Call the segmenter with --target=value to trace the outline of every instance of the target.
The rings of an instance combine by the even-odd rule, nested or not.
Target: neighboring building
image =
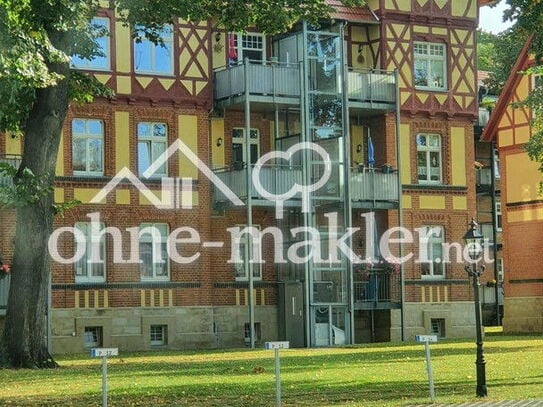
[[[491,112],[491,106],[496,104],[497,96],[488,93],[484,81],[489,76],[488,72],[478,71],[479,91],[479,115],[478,120],[474,127],[475,158],[476,178],[477,214],[476,218],[479,224],[480,231],[490,244],[492,263],[487,265],[486,276],[488,283],[481,286],[480,294],[482,306],[484,325],[501,325],[501,318],[503,314],[503,288],[504,274],[502,248],[502,226],[499,161],[498,151],[494,143],[480,142],[480,137],[484,128],[488,122]]]
[[[460,242],[476,209],[473,130],[478,111],[475,48],[478,7],[488,1],[416,0],[369,0],[368,7],[351,9],[337,3],[333,20],[315,29],[302,22],[283,35],[268,37],[256,32],[226,33],[208,23],[194,24],[178,21],[163,31],[164,48],[132,41],[129,32],[109,10],[102,10],[95,21],[111,27],[111,36],[101,41],[107,57],[88,62],[73,62],[116,91],[114,100],[96,100],[92,105],[71,107],[65,124],[57,168],[55,199],[60,202],[76,198],[84,203],[56,219],[56,227],[75,226],[82,236],[90,236],[88,214],[98,212],[103,226],[122,229],[124,259],[129,258],[129,238],[149,225],[157,226],[157,237],[144,232],[137,241],[141,264],[114,263],[114,236],[87,245],[87,254],[74,265],[54,263],[52,287],[52,339],[54,352],[71,352],[98,345],[130,349],[240,346],[250,342],[250,308],[254,316],[254,340],[288,339],[293,346],[316,346],[409,339],[420,333],[434,333],[444,337],[465,337],[474,335],[473,295],[462,263],[443,264],[443,242]],[[368,247],[371,237],[381,237],[387,229],[401,224],[411,230],[435,228],[424,263],[407,262],[399,274],[396,266],[385,261],[372,266],[352,265],[343,254],[335,264],[324,255],[322,261],[274,264],[274,254],[291,254],[304,237],[288,234],[293,228],[305,226],[320,231],[322,252],[335,240],[326,225],[337,214],[339,235],[352,226],[361,228],[348,243],[359,255],[381,256],[379,249]],[[310,213],[304,213],[300,194],[286,198],[282,211],[253,186],[246,185],[256,159],[273,150],[286,151],[299,141],[313,141],[328,153],[333,164],[327,184],[308,194]],[[319,158],[303,151],[288,162],[271,161],[262,167],[259,178],[269,193],[287,193],[294,184],[313,184],[323,176],[325,170]],[[265,264],[228,264],[232,250],[249,259],[248,238],[242,238],[238,249],[232,249],[229,228],[247,224],[261,230],[274,226],[291,238],[275,242],[267,234],[260,250]],[[245,204],[239,207],[180,151],[155,169],[153,177],[142,177],[149,165],[177,139],[190,148]],[[98,203],[90,203],[125,166],[162,199],[168,198],[163,176],[172,180],[175,209],[160,209],[128,180],[122,181]],[[224,242],[224,247],[184,242],[179,254],[188,257],[200,252],[200,257],[189,265],[159,258],[167,249],[163,238],[181,226],[197,229],[201,242]],[[13,220],[3,223],[2,253],[9,260]],[[65,257],[73,257],[76,245],[71,235],[63,234],[58,251]],[[6,136],[0,143],[0,153],[20,154],[20,144]],[[418,257],[419,244],[402,248]],[[365,227],[373,212],[376,225]]]
[[[523,47],[502,92],[497,104],[481,137],[482,141],[495,143],[498,147],[500,160],[501,191],[503,234],[503,252],[505,275],[505,295],[503,324],[505,332],[543,332],[543,281],[541,271],[541,243],[543,236],[543,201],[539,192],[539,187],[543,177],[538,170],[539,164],[530,160],[524,148],[531,135],[532,112],[527,107],[513,108],[512,103],[523,101],[539,79],[533,76],[519,73],[533,64],[529,51],[532,39],[530,38]]]

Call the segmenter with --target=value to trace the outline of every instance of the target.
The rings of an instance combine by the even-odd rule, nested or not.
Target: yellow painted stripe
[[[108,308],[109,307],[108,292],[109,291],[105,290],[103,292],[103,304],[104,308]]]
[[[171,307],[173,307],[173,291],[174,290],[170,289],[168,291],[168,305]]]
[[[84,308],[89,308],[89,291],[85,290],[84,293]]]
[[[153,307],[155,306],[155,290],[151,289],[150,292],[150,306]]]
[[[94,308],[99,308],[99,292],[98,290],[94,290]]]
[[[80,298],[79,291],[75,291],[74,294],[74,306],[76,309],[80,308]]]
[[[198,118],[194,115],[178,115],[178,137],[192,152],[198,156]],[[195,165],[183,155],[179,155],[179,176],[197,179],[198,175],[198,171]]]
[[[446,285],[444,288],[444,302],[448,302],[448,288]]]
[[[452,177],[452,185],[457,186],[466,186],[466,163],[465,156],[466,158],[465,143],[465,129],[462,127],[451,127],[450,133],[451,135],[451,155]]]
[[[118,172],[124,167],[130,167],[130,145],[129,141],[130,137],[130,125],[129,127],[130,115],[128,112],[118,111],[115,114],[115,164],[116,172]]]
[[[262,306],[266,305],[265,302],[265,290],[263,289],[261,289],[261,304]]]
[[[141,307],[145,307],[146,305],[146,299],[145,290],[141,290],[140,293],[140,297]]]
[[[429,302],[432,303],[433,301],[433,287],[431,286],[428,287],[429,295]]]
[[[159,305],[160,307],[164,307],[164,290],[160,289],[162,290],[159,290]]]
[[[244,289],[244,305],[248,305],[248,290],[246,289]]]
[[[240,290],[238,289],[237,288],[235,293],[236,299],[236,305],[239,306],[240,306]]]
[[[421,286],[421,302],[424,303],[426,302],[425,293],[425,287],[423,286]]]

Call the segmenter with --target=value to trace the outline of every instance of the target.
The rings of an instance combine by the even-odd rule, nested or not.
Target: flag
[[[374,150],[374,148],[371,137],[369,135],[368,137],[368,156],[367,158],[368,166],[372,168],[375,163]]]

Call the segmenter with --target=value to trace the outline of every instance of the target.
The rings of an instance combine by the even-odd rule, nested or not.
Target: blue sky
[[[503,23],[503,11],[506,7],[506,4],[504,0],[502,0],[497,6],[492,8],[488,6],[482,7],[480,9],[479,28],[496,34],[508,28],[511,24],[511,22]]]

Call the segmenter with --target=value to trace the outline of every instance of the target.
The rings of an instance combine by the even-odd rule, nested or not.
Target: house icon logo
[[[254,165],[251,179],[254,190],[258,193],[261,198],[275,203],[276,209],[276,216],[279,220],[283,215],[283,205],[285,201],[299,195],[302,200],[302,210],[305,214],[310,211],[310,192],[315,191],[325,185],[331,174],[331,161],[327,152],[319,145],[309,142],[301,142],[292,146],[286,151],[271,151],[260,157]],[[192,178],[177,178],[165,176],[161,178],[160,198],[150,189],[128,167],[124,167],[91,199],[90,203],[101,203],[122,181],[127,180],[153,205],[159,209],[192,209],[192,199],[184,200],[183,195],[193,193],[193,183]],[[283,161],[290,162],[295,154],[304,152],[304,149],[321,157],[324,169],[323,173],[317,182],[307,185],[295,183],[287,192],[280,194],[265,189],[260,175],[269,162],[274,163]],[[235,206],[244,206],[243,201],[183,142],[177,138],[149,167],[142,175],[144,179],[150,179],[169,159],[174,153],[179,152],[195,165],[198,170]]]
[[[183,195],[193,193],[192,178],[175,178],[166,176],[161,178],[161,182],[160,197],[151,190],[127,167],[123,167],[91,200],[90,203],[99,203],[123,181],[127,180],[153,205],[158,209],[192,209],[192,199],[184,200]],[[173,155],[178,151],[194,164],[201,173],[210,180],[212,184],[222,192],[230,201],[234,206],[244,206],[244,204],[234,192],[201,160],[197,156],[185,143],[177,139],[152,163],[142,175],[143,179],[150,179],[156,171],[160,169],[169,159]]]

